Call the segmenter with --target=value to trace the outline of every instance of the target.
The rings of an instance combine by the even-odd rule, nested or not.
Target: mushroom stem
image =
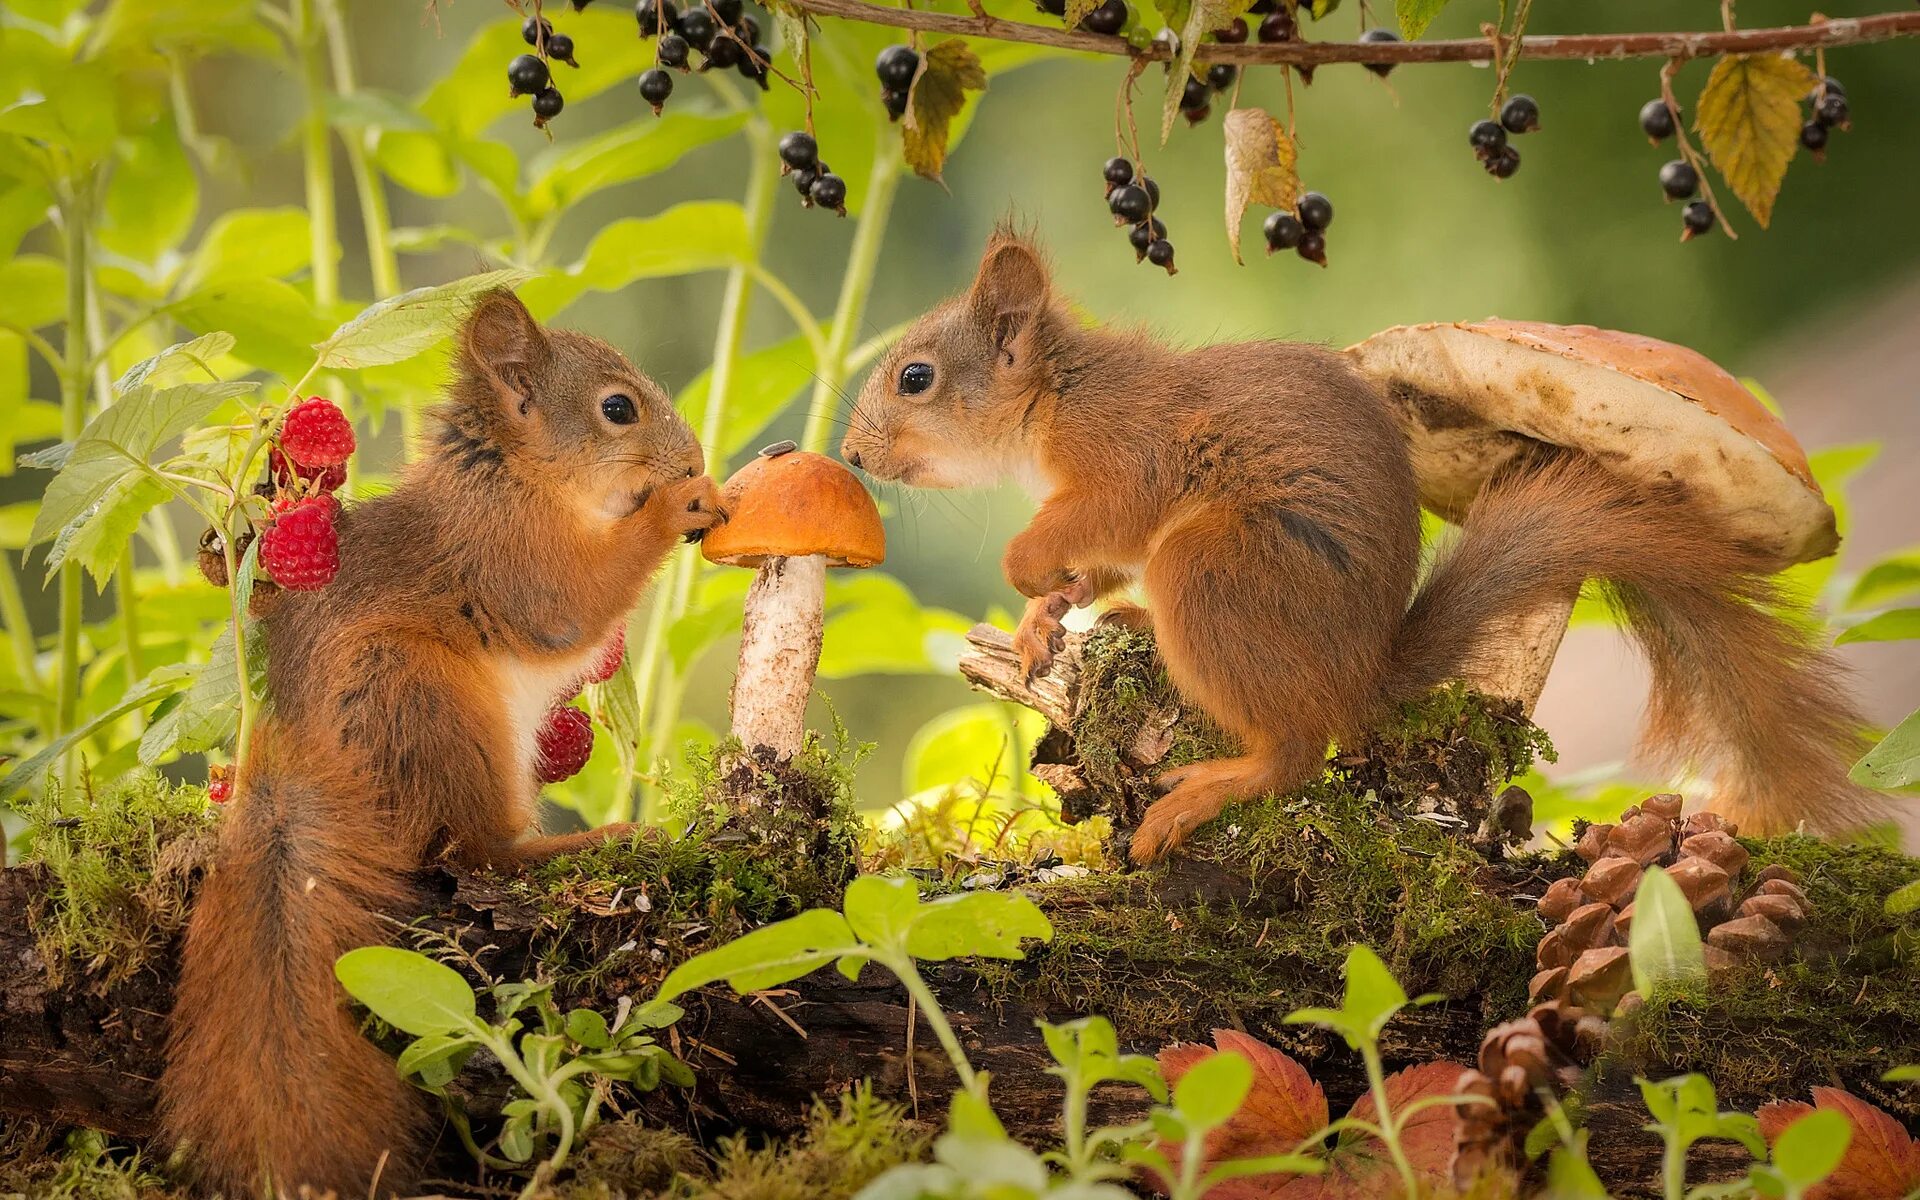
[[[1580,591],[1576,588],[1515,617],[1492,624],[1486,635],[1488,651],[1484,663],[1471,672],[1467,682],[1488,695],[1510,698],[1519,702],[1530,718],[1542,692]]]
[[[784,760],[795,756],[804,741],[806,711],[822,645],[826,559],[822,554],[792,557],[769,556],[759,568],[746,598],[738,667],[731,698],[731,730],[748,750],[764,744]]]

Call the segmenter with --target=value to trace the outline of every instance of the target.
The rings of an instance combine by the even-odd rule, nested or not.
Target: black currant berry
[[[818,175],[810,187],[810,197],[815,205],[833,210],[845,216],[845,203],[847,195],[847,184],[839,176],[828,173]]]
[[[1683,212],[1683,240],[1689,240],[1694,237],[1710,232],[1716,223],[1715,213],[1710,204],[1704,200],[1694,200],[1687,204]]]
[[[788,170],[812,169],[818,161],[818,148],[816,138],[800,130],[784,134],[778,144],[778,154]]]
[[[811,191],[812,185],[819,175],[815,169],[807,168],[794,170],[791,177],[793,185],[800,196],[805,207],[811,207]]]
[[[769,66],[771,59],[771,49],[764,46],[755,46],[743,54],[737,69],[741,75],[756,82],[763,91],[770,91]]]
[[[542,39],[551,39],[553,35],[553,26],[545,18],[534,15],[530,15],[522,23],[521,34],[524,42],[529,45],[539,45]]]
[[[713,46],[717,31],[717,27],[711,16],[703,9],[695,8],[681,16],[675,29],[692,47],[705,53]]]
[[[1209,104],[1210,94],[1207,85],[1196,78],[1189,76],[1185,83],[1180,103],[1182,110],[1189,110]]]
[[[1324,267],[1327,265],[1325,235],[1320,230],[1308,229],[1301,237],[1295,249],[1299,256]]]
[[[1509,98],[1501,110],[1500,122],[1509,133],[1522,134],[1537,131],[1540,127],[1540,113],[1538,104],[1530,95],[1518,94]]]
[[[724,70],[738,65],[745,57],[745,51],[738,41],[729,36],[716,35],[707,49],[704,67]]]
[[[1299,245],[1306,231],[1296,214],[1283,211],[1270,213],[1263,225],[1263,232],[1270,254],[1277,250],[1291,249]]]
[[[635,7],[635,13],[641,37],[650,38],[663,30],[670,33],[676,28],[679,17],[678,9],[672,0],[638,0]]]
[[[1521,157],[1518,149],[1509,144],[1487,155],[1484,159],[1484,167],[1489,174],[1500,179],[1510,178],[1520,169]]]
[[[743,42],[757,46],[761,44],[761,29],[757,20],[750,14],[740,18],[735,25],[736,31]]]
[[[1137,223],[1147,219],[1151,214],[1154,206],[1148,192],[1137,182],[1118,188],[1109,200],[1110,211],[1123,223]]]
[[[733,25],[740,21],[743,13],[743,5],[741,0],[711,0],[711,7],[721,22],[729,26]]]
[[[1307,192],[1298,202],[1296,212],[1301,223],[1308,231],[1320,231],[1326,229],[1331,223],[1334,213],[1330,200],[1321,193]]]
[[[1844,130],[1850,126],[1850,112],[1846,95],[1836,92],[1830,91],[1819,100],[1814,109],[1814,117],[1817,122],[1828,127],[1838,127]]]
[[[547,52],[551,59],[560,61],[577,69],[579,65],[575,59],[573,39],[568,35],[561,33],[554,33],[547,39]]]
[[[1277,7],[1263,17],[1257,31],[1258,42],[1270,44],[1281,43],[1291,40],[1295,31],[1295,24],[1291,12],[1284,7]]]
[[[1249,27],[1244,18],[1236,17],[1227,27],[1213,31],[1216,41],[1226,44],[1238,44],[1246,42],[1249,36]]]
[[[1170,276],[1178,271],[1174,264],[1174,247],[1170,241],[1163,237],[1150,242],[1146,252],[1147,260],[1156,266],[1164,268]]]
[[[910,92],[902,89],[887,89],[882,92],[881,97],[882,103],[891,121],[897,121],[903,117],[910,99]]]
[[[1359,40],[1364,43],[1379,43],[1400,42],[1399,36],[1390,30],[1382,28],[1372,28],[1361,33]],[[1394,68],[1393,63],[1367,63],[1365,68],[1383,78],[1389,75]]]
[[[1829,94],[1837,94],[1843,96],[1847,94],[1843,85],[1837,80],[1827,76],[1821,76],[1807,98],[1810,103],[1817,103],[1822,96]]]
[[[1230,64],[1216,63],[1209,67],[1207,73],[1207,83],[1214,91],[1223,91],[1232,86],[1237,76],[1237,68]]]
[[[564,106],[564,100],[561,93],[551,85],[534,95],[532,103],[536,127],[542,127],[561,112]]]
[[[910,86],[919,66],[919,56],[910,46],[895,44],[882,50],[876,60],[875,72],[883,88],[890,90],[905,90]]]
[[[1677,200],[1691,197],[1698,191],[1699,177],[1695,168],[1685,160],[1675,159],[1663,165],[1658,176],[1662,188],[1668,198]]]
[[[642,73],[637,81],[641,96],[651,107],[657,116],[673,91],[674,83],[672,75],[666,70],[655,68]]]
[[[571,4],[574,11],[578,12],[583,11],[592,0],[571,0]]]
[[[1655,143],[1662,141],[1673,135],[1676,128],[1675,114],[1663,98],[1655,98],[1645,103],[1639,111],[1639,124],[1644,133]]]
[[[1153,179],[1142,174],[1135,181],[1138,186],[1145,190],[1149,201],[1149,207],[1153,210],[1157,211],[1160,205],[1161,194],[1158,184]]]
[[[656,51],[656,59],[661,66],[685,70],[688,62],[690,48],[686,40],[676,33],[668,33],[659,39]]]
[[[547,64],[534,54],[520,54],[510,62],[507,74],[512,96],[537,93],[547,86],[550,76]]]
[[[1799,137],[1802,146],[1817,153],[1823,151],[1828,143],[1830,134],[1829,128],[1814,119],[1803,124]]]
[[[1496,152],[1507,145],[1507,132],[1498,122],[1488,119],[1483,119],[1474,123],[1470,128],[1469,137],[1470,145],[1482,156]]]
[[[1092,33],[1110,35],[1117,34],[1126,24],[1130,12],[1124,0],[1104,0],[1101,4],[1086,16],[1081,23],[1082,28]]]
[[[1109,189],[1125,185],[1132,182],[1134,175],[1133,163],[1122,156],[1108,159],[1103,168],[1103,175]]]
[[[1190,127],[1203,123],[1208,119],[1211,113],[1211,104],[1204,104],[1197,107],[1182,110],[1182,114],[1188,122]]]
[[[1065,10],[1065,0],[1036,0],[1036,6],[1041,12],[1056,16],[1064,16]]]
[[[1129,233],[1129,241],[1135,250],[1137,262],[1144,258],[1151,243],[1165,238],[1167,234],[1166,225],[1156,217],[1133,226]]]

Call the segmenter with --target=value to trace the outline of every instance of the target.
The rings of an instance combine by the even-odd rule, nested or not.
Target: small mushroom
[[[1749,854],[1735,839],[1723,832],[1713,831],[1693,834],[1682,841],[1680,848],[1682,856],[1705,858],[1720,867],[1730,878],[1737,877],[1749,862]]]
[[[1643,800],[1638,807],[1642,810],[1670,820],[1679,820],[1683,806],[1683,797],[1673,793],[1651,795]]]
[[[702,542],[702,555],[712,563],[758,568],[746,599],[738,669],[732,694],[732,731],[746,747],[768,746],[782,759],[792,758],[804,741],[806,708],[818,664],[824,625],[825,571],[831,567],[867,568],[885,560],[884,532],[875,502],[851,471],[826,456],[795,450],[791,441],[771,446],[729,478],[721,491],[730,519],[708,532]]]
[[[1582,877],[1581,886],[1584,893],[1591,899],[1617,908],[1627,903],[1636,891],[1642,874],[1642,867],[1632,859],[1616,855],[1601,859]]]
[[[1757,876],[1757,882],[1764,883],[1775,880],[1783,880],[1797,886],[1801,881],[1800,875],[1790,867],[1780,864],[1773,864],[1762,869]]]
[[[1556,925],[1567,919],[1569,914],[1586,902],[1579,879],[1571,877],[1555,880],[1540,898],[1537,906],[1540,917],[1550,925]]]
[[[1658,482],[1683,477],[1690,494],[1716,511],[1732,535],[1768,554],[1779,568],[1832,554],[1838,544],[1834,514],[1813,477],[1805,453],[1785,427],[1736,378],[1693,350],[1649,338],[1591,327],[1490,320],[1395,327],[1347,349],[1347,356],[1384,391],[1410,441],[1421,502],[1444,519],[1458,522],[1490,475],[1543,444],[1604,458],[1609,469],[1624,478]],[[1577,597],[1576,587],[1489,636],[1488,645],[1503,648],[1469,681],[1489,694],[1512,697],[1530,712],[1539,697]]]
[[[1580,857],[1590,863],[1595,863],[1608,853],[1608,840],[1616,827],[1610,823],[1595,823],[1587,826],[1577,841],[1573,851]]]
[[[1677,885],[1696,914],[1729,897],[1730,883],[1727,872],[1705,857],[1683,857],[1665,871]]]
[[[1539,971],[1529,980],[1528,993],[1530,1003],[1562,999],[1566,992],[1568,981],[1568,967],[1560,966]]]
[[[1697,834],[1711,832],[1720,832],[1732,837],[1738,834],[1738,825],[1728,821],[1718,814],[1708,811],[1701,811],[1686,816],[1682,822],[1680,834],[1683,839]]]
[[[1707,934],[1708,945],[1740,957],[1769,960],[1782,956],[1790,946],[1790,939],[1784,931],[1765,917],[1754,915],[1743,915],[1716,926]]]
[[[1607,851],[1631,858],[1642,865],[1650,864],[1671,853],[1674,847],[1673,827],[1669,820],[1653,813],[1644,811],[1637,813],[1614,828],[1607,839]]]
[[[1631,969],[1628,949],[1616,946],[1587,950],[1576,959],[1569,972],[1569,981],[1573,996],[1581,1005],[1603,1012],[1610,1012],[1614,1005],[1631,987]]]
[[[1739,912],[1742,917],[1751,916],[1763,917],[1786,933],[1792,933],[1805,924],[1806,914],[1804,907],[1791,896],[1775,894],[1755,894],[1742,903]]]
[[[1616,943],[1615,916],[1611,906],[1597,902],[1585,905],[1573,912],[1557,932],[1562,933],[1578,951],[1608,946]]]
[[[1808,896],[1798,884],[1783,878],[1776,877],[1761,880],[1755,890],[1758,895],[1781,895],[1791,897],[1804,908],[1809,907]]]

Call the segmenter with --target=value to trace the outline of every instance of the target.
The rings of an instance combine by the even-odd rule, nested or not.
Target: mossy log
[[[1551,881],[1584,866],[1569,855],[1520,855],[1462,835],[1486,814],[1495,789],[1543,747],[1539,733],[1516,715],[1459,690],[1440,693],[1297,794],[1254,801],[1200,832],[1169,867],[1039,882],[1030,869],[1008,863],[999,874],[1035,897],[1053,920],[1054,939],[1021,962],[941,965],[930,977],[975,1066],[992,1073],[994,1102],[1013,1134],[1038,1145],[1055,1136],[1060,1097],[1033,1022],[1101,1012],[1141,1052],[1236,1027],[1282,1047],[1305,1062],[1339,1111],[1363,1090],[1359,1064],[1338,1040],[1282,1021],[1288,1011],[1334,998],[1345,946],[1365,940],[1384,955],[1412,992],[1441,991],[1452,999],[1404,1014],[1386,1032],[1390,1067],[1441,1059],[1470,1062],[1487,1027],[1520,1011],[1541,927],[1532,903]],[[849,860],[831,798],[845,781],[816,766],[790,776],[751,763],[697,781],[711,799],[748,786],[764,800],[746,824],[722,803],[694,812],[682,836],[612,843],[514,878],[434,869],[419,881],[424,914],[393,914],[424,949],[459,950],[472,975],[553,978],[566,1001],[609,1008],[623,995],[645,995],[675,962],[759,922],[832,900]],[[1594,1075],[1585,1097],[1594,1161],[1622,1196],[1657,1189],[1659,1145],[1646,1133],[1631,1076],[1701,1070],[1716,1079],[1724,1105],[1745,1108],[1837,1081],[1912,1123],[1920,1103],[1875,1081],[1887,1065],[1920,1059],[1920,987],[1911,962],[1920,926],[1884,913],[1884,896],[1920,875],[1920,864],[1887,851],[1789,838],[1745,842],[1756,862],[1789,862],[1805,878],[1815,913],[1800,960],[1727,979],[1711,996],[1649,1004]],[[804,1124],[811,1101],[863,1079],[937,1123],[954,1079],[892,980],[872,966],[855,982],[826,970],[759,997],[699,994],[674,1032],[675,1048],[700,1070],[694,1092],[648,1098],[650,1119],[677,1124],[705,1140],[732,1130],[791,1132]],[[60,963],[44,935],[57,883],[44,865],[0,871],[0,1112],[82,1124],[132,1138],[148,1137],[177,929],[109,965]],[[1084,802],[1126,821],[1150,771],[1217,751],[1220,735],[1180,709],[1143,635],[1103,630],[1053,678],[1073,705],[1038,753],[1081,773]],[[1095,1120],[1133,1120],[1143,1097],[1118,1087],[1096,1098]],[[1704,1142],[1693,1157],[1702,1179],[1732,1169],[1731,1146]],[[483,1117],[500,1093],[472,1068],[472,1109]],[[947,887],[982,864],[923,871],[931,887]],[[441,1172],[462,1178],[460,1151],[446,1145]]]

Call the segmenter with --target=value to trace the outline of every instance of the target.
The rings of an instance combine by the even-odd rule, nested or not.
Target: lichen
[[[137,772],[97,791],[88,780],[77,803],[67,804],[57,787],[25,808],[27,852],[22,863],[43,869],[48,881],[29,918],[51,982],[61,984],[78,974],[100,994],[137,973],[185,927],[192,883],[211,855],[217,814],[203,787],[170,783],[153,772]]]

